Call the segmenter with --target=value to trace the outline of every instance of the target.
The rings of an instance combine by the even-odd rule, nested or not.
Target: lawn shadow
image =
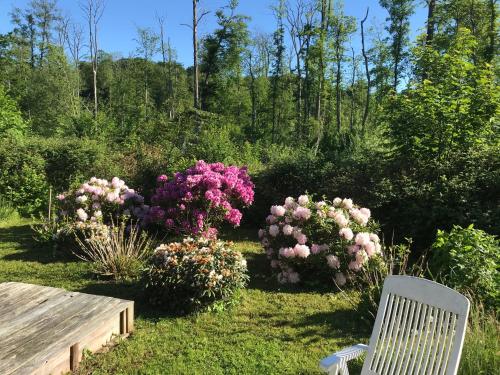
[[[345,341],[340,341],[340,346],[352,345],[352,338],[363,341],[371,334],[371,323],[364,319],[356,310],[348,309],[337,309],[330,312],[320,312],[304,316],[299,320],[290,324],[291,327],[298,330],[297,336],[307,339],[310,338],[310,343],[318,341],[322,338],[326,339],[337,338],[345,339]]]
[[[141,318],[155,323],[161,319],[178,317],[186,315],[173,313],[163,309],[155,307],[148,303],[148,302],[144,296],[144,292],[141,283],[137,281],[129,282],[98,281],[96,282],[85,286],[76,291],[78,292],[105,296],[134,301],[134,310],[135,318]]]
[[[59,262],[66,263],[78,261],[73,255],[62,252],[57,252],[52,248],[37,242],[33,239],[32,232],[30,225],[29,224],[14,226],[0,228],[0,241],[6,243],[14,243],[15,252],[4,256],[1,259],[8,261],[17,261],[36,262],[44,264]]]

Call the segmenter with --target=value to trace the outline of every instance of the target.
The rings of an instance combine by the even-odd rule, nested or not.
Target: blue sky
[[[177,53],[178,60],[188,67],[192,62],[191,31],[181,23],[190,23],[192,9],[190,0],[106,0],[106,8],[100,24],[99,38],[100,48],[108,52],[124,56],[133,55],[136,48],[134,40],[137,27],[150,27],[157,28],[155,14],[163,15],[166,19],[166,33]],[[239,13],[251,16],[250,31],[271,32],[275,29],[275,21],[270,6],[278,0],[240,0]],[[367,5],[370,7],[369,25],[382,29],[386,13],[378,4],[378,0],[345,0],[345,13],[360,19],[365,15]],[[200,26],[200,34],[206,34],[216,27],[215,10],[226,4],[228,0],[200,0],[200,7],[211,12],[203,20]],[[29,0],[0,0],[0,33],[5,33],[11,29],[9,14],[13,7],[25,7]],[[84,24],[83,16],[78,4],[80,0],[58,0],[58,4],[64,14],[68,15],[77,22]],[[411,21],[413,35],[421,32],[424,25],[426,12],[423,8],[418,8]],[[360,38],[357,34],[352,41],[354,48],[359,51]]]

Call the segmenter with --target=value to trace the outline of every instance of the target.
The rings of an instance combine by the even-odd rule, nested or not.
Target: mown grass
[[[239,303],[225,312],[208,312],[186,317],[175,317],[149,307],[142,298],[140,287],[130,283],[118,284],[97,280],[91,274],[89,265],[72,259],[54,255],[52,249],[44,249],[32,240],[28,220],[12,220],[0,224],[0,281],[19,281],[65,288],[71,290],[136,300],[136,328],[133,335],[105,353],[88,356],[81,365],[79,374],[320,374],[318,363],[321,358],[342,347],[367,340],[370,333],[340,295],[280,287],[269,274],[267,262],[258,244],[248,232],[242,231],[231,234],[237,249],[243,252],[248,262],[251,279],[249,286],[241,294]]]
[[[133,283],[116,283],[95,279],[88,264],[55,253],[50,249],[44,248],[32,240],[29,220],[14,218],[0,223],[0,281],[18,281],[65,288],[69,290],[106,295],[134,300],[136,304],[136,328],[132,336],[104,353],[87,356],[79,368],[78,374],[320,374],[318,363],[321,358],[340,348],[359,342],[367,342],[370,330],[340,294],[279,286],[270,276],[267,262],[252,232],[240,230],[228,235],[247,259],[251,278],[248,288],[242,292],[238,304],[223,312],[208,312],[186,317],[170,316],[147,305],[143,299],[140,287]],[[464,375],[499,374],[500,337],[498,320],[482,311],[473,311],[474,320],[468,329],[459,374]],[[352,374],[359,374],[361,361],[349,366]]]

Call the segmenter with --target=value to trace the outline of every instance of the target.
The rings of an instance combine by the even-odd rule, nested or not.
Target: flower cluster
[[[146,217],[146,222],[159,224],[168,230],[178,234],[187,234],[215,238],[217,234],[217,226],[224,222],[238,227],[242,218],[242,214],[238,207],[252,205],[254,197],[253,185],[245,167],[227,166],[221,163],[210,164],[199,160],[193,167],[189,168],[183,173],[175,173],[171,180],[163,174],[157,178],[158,186],[152,198],[152,206]]]
[[[216,240],[186,238],[183,242],[177,242],[160,245],[154,252],[150,266],[146,272],[146,293],[150,302],[168,309],[187,312],[204,307],[219,300],[226,300],[233,296],[235,291],[245,286],[248,279],[246,262],[240,253],[231,249],[232,244]]]
[[[380,239],[376,233],[376,225],[371,218],[371,213],[369,209],[356,206],[351,199],[344,199],[336,198],[331,202],[324,201],[314,202],[308,195],[302,195],[296,200],[291,197],[287,198],[283,205],[273,205],[266,219],[266,229],[259,229],[259,237],[273,268],[278,271],[278,282],[283,283],[296,283],[305,278],[325,276],[334,279],[339,286],[343,285],[366,265],[369,260],[381,253]]]
[[[144,204],[144,198],[126,185],[124,181],[115,176],[111,181],[104,179],[93,177],[90,180],[82,184],[76,189],[70,191],[57,196],[59,210],[58,215],[59,220],[80,223],[92,222],[107,223],[122,215],[134,217],[141,220],[150,208]]]

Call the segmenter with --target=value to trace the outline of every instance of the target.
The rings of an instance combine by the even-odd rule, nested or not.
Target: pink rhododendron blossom
[[[294,209],[293,216],[294,218],[300,220],[308,220],[311,216],[311,210],[305,207],[298,206],[295,210]]]
[[[326,258],[328,266],[331,268],[336,269],[340,268],[340,262],[337,256],[333,255],[328,255]]]
[[[272,224],[276,223],[277,219],[274,215],[268,215],[266,219],[266,221],[267,223]]]
[[[61,201],[65,199],[65,195],[63,194],[58,194],[56,197],[57,199]]]
[[[348,265],[348,269],[353,271],[358,272],[361,268],[361,264],[355,261],[351,261]]]
[[[334,219],[338,226],[342,228],[347,226],[349,222],[345,215],[340,212],[337,211],[335,214]]]
[[[294,199],[291,197],[287,197],[285,200],[285,207],[288,209],[294,209],[296,204]]]
[[[361,250],[357,252],[356,252],[355,256],[356,262],[357,263],[360,265],[364,264],[368,259],[368,256],[366,252],[362,250]]]
[[[375,243],[371,241],[364,245],[364,249],[366,253],[368,256],[369,257],[373,256],[376,252],[376,250]]]
[[[332,207],[328,209],[327,216],[330,218],[335,218],[336,214],[336,210]]]
[[[280,230],[278,225],[271,225],[269,228],[269,234],[273,237],[275,237],[279,234]]]
[[[370,240],[369,233],[363,232],[361,232],[357,234],[355,238],[355,243],[360,246],[365,246],[368,242],[369,244]]]
[[[234,226],[240,225],[242,214],[239,208],[252,205],[254,197],[253,184],[245,167],[227,166],[221,163],[208,164],[201,160],[183,172],[177,172],[169,179],[165,174],[157,178],[158,186],[151,199],[153,207],[159,207],[163,209],[166,217],[171,218],[174,222],[174,226],[170,229],[175,233],[203,236],[208,228],[213,228],[225,221]],[[159,223],[158,219],[152,215],[147,215],[145,222],[149,224]],[[275,219],[269,217],[270,224],[274,224]],[[216,233],[213,229],[210,233]]]
[[[355,236],[350,228],[341,228],[339,232],[339,236],[346,240],[350,241]]]
[[[370,209],[366,208],[362,208],[361,207],[360,212],[369,219],[371,217],[371,213]]]
[[[277,217],[280,217],[285,215],[286,211],[285,207],[278,205],[276,205],[271,207],[271,214]]]
[[[262,229],[259,229],[258,234],[259,239],[262,239],[266,234],[266,230]]]
[[[279,252],[268,256],[274,269],[279,273],[278,280],[283,283],[291,283],[295,276],[299,279],[312,279],[325,277],[330,279],[334,277],[337,285],[342,286],[359,276],[349,271],[359,272],[370,258],[381,252],[380,240],[376,233],[370,233],[377,226],[370,221],[371,213],[369,209],[361,208],[353,203],[351,199],[335,198],[333,202],[323,201],[314,202],[308,195],[302,195],[296,200],[290,197],[286,199],[284,206],[273,206],[267,220],[266,231],[269,235],[268,243],[263,247],[267,249],[271,247],[280,248]],[[294,247],[290,247],[293,240],[297,241]],[[361,226],[367,229],[360,230]]]
[[[78,217],[81,221],[86,221],[88,218],[88,214],[82,208],[78,208],[80,209],[77,209],[76,213]]]
[[[342,200],[341,206],[348,210],[352,208],[353,207],[353,203],[352,199],[348,199],[346,198]]]
[[[310,254],[310,250],[308,246],[300,244],[298,244],[293,248],[296,257],[303,258],[307,258]]]
[[[288,276],[288,280],[291,284],[295,284],[299,282],[300,282],[300,275],[296,272],[289,272]]]
[[[317,244],[312,244],[311,249],[311,253],[314,254],[318,254],[320,251],[320,246]]]
[[[321,210],[322,208],[326,206],[326,202],[322,201],[318,202],[315,205],[315,206],[317,210]]]
[[[298,203],[299,205],[304,207],[305,205],[306,207],[309,202],[309,199],[307,195],[300,195],[298,199]]]
[[[292,235],[294,229],[291,225],[287,224],[283,226],[283,231],[284,235],[288,236]]]
[[[307,240],[307,236],[302,233],[301,234],[297,236],[297,242],[302,245],[306,244]]]
[[[279,255],[286,258],[292,258],[296,255],[293,248],[289,248],[289,247],[287,248],[281,248],[279,251]]]
[[[358,251],[359,251],[361,247],[357,245],[351,245],[347,247],[348,253],[350,255],[354,254]]]
[[[86,195],[83,195],[76,197],[76,199],[75,199],[77,203],[82,203],[86,202],[88,198],[87,197]]]
[[[342,286],[346,284],[347,280],[343,273],[341,272],[337,272],[335,276],[335,281],[338,286]]]

